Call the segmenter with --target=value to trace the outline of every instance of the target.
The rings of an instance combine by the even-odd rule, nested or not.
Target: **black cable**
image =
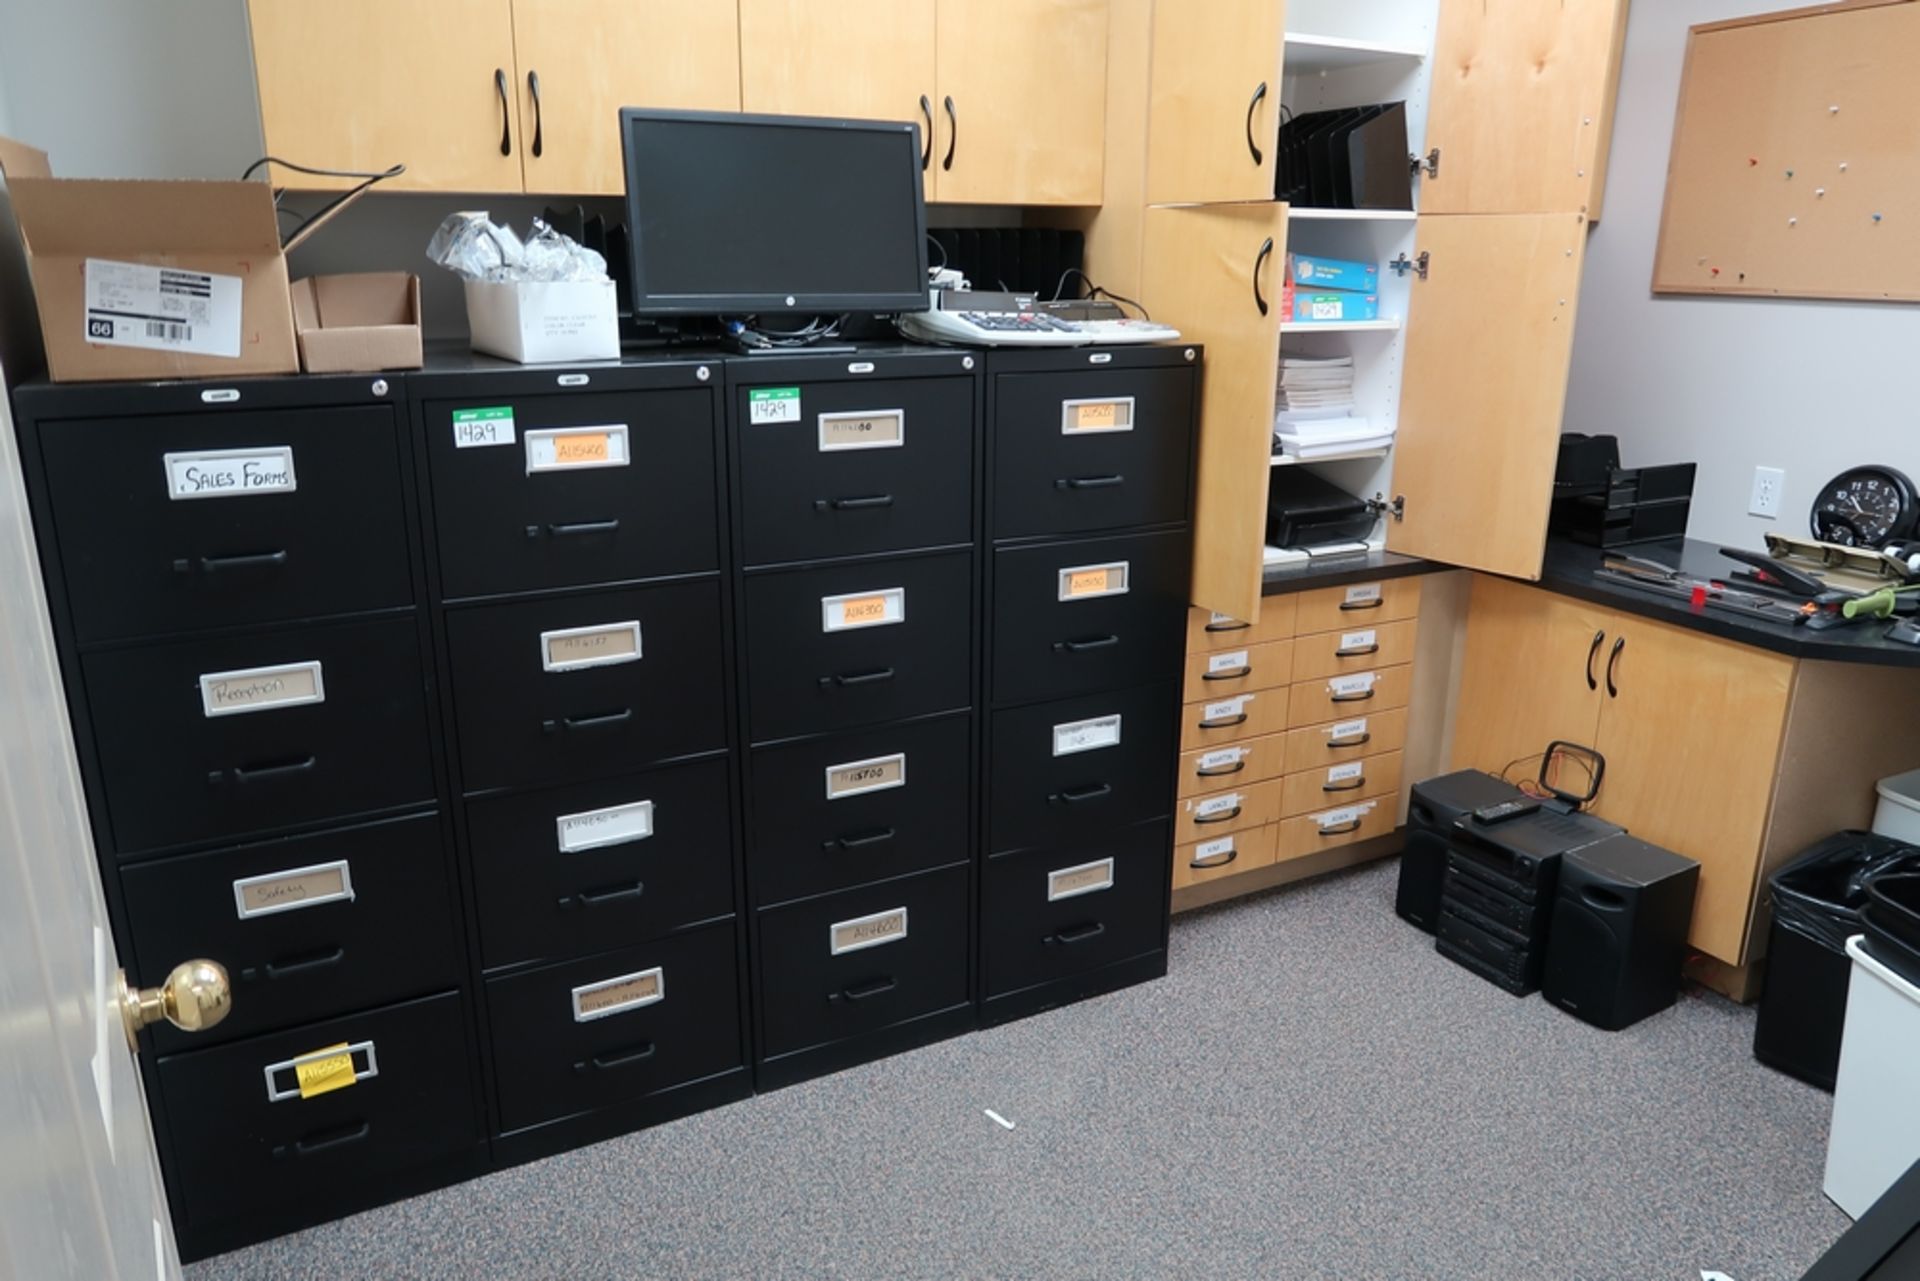
[[[1151,316],[1143,305],[1133,299],[1117,294],[1098,285],[1080,268],[1069,268],[1064,271],[1056,284],[1051,301],[1057,302],[1062,300],[1062,293],[1069,277],[1078,276],[1087,286],[1087,298],[1091,300],[1105,298],[1133,307],[1140,312],[1142,319],[1151,321]]]
[[[946,270],[949,264],[947,252],[943,244],[929,232],[926,236],[927,242],[940,251],[940,260],[937,270]]]
[[[381,172],[330,169],[305,166],[268,155],[257,160],[246,169],[242,176],[243,181],[249,179],[263,166],[272,164],[313,176],[357,178],[361,181],[304,218],[281,238],[283,247],[298,237],[305,229],[378,183],[406,173],[405,163],[398,163]],[[281,208],[280,203],[286,189],[275,189],[273,200],[277,215],[290,212]]]

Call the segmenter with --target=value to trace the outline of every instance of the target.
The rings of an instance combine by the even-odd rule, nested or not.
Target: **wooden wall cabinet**
[[[1209,0],[1204,4],[1157,4],[1153,7],[1151,38],[1151,100],[1149,104],[1145,198],[1152,205],[1271,200],[1275,181],[1275,145],[1280,114],[1282,55],[1285,33],[1285,0]]]

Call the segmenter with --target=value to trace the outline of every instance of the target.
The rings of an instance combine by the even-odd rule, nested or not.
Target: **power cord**
[[[1138,302],[1097,285],[1085,272],[1078,268],[1068,268],[1061,276],[1053,293],[1051,301],[1060,302],[1069,277],[1077,276],[1086,284],[1088,300],[1103,298],[1135,308],[1146,321],[1152,319],[1146,308]]]
[[[406,165],[400,162],[380,172],[335,169],[305,166],[267,154],[249,165],[241,176],[242,181],[248,180],[264,166],[272,164],[297,172],[315,176],[361,179],[361,181],[301,220],[281,237],[283,248],[308,227],[378,183],[406,173]],[[274,189],[273,202],[277,216],[293,212],[280,208],[287,189]]]

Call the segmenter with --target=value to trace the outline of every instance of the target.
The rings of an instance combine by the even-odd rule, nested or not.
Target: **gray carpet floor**
[[[1168,979],[774,1093],[206,1261],[187,1270],[189,1281],[400,1278],[500,1281],[523,1278],[1188,1278],[1356,1281],[1697,1281],[1704,1268],[1744,1281],[1793,1281],[1849,1224],[1820,1194],[1830,1097],[1756,1064],[1750,1052],[1754,1013],[1695,990],[1675,1008],[1619,1034],[1598,1032],[1533,998],[1517,1001],[1433,953],[1431,940],[1393,917],[1391,861],[1177,918]],[[1016,1124],[1008,1131],[983,1114],[990,1107]]]

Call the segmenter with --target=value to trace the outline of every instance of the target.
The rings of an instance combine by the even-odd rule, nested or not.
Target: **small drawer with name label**
[[[121,874],[133,947],[125,962],[134,986],[158,986],[174,964],[187,957],[208,957],[228,969],[234,999],[228,1018],[190,1035],[163,1021],[152,1028],[155,1047],[162,1054],[206,1046],[452,987],[463,973],[439,815],[430,814],[128,866]]]
[[[1352,801],[1283,820],[1276,861],[1283,862],[1392,833],[1397,825],[1398,798],[1393,795]]]
[[[1402,753],[1394,751],[1287,775],[1284,780],[1279,810],[1279,817],[1288,818],[1349,800],[1397,795],[1400,783]]]
[[[735,389],[744,564],[761,565],[967,543],[973,538],[975,383],[970,375],[940,377],[808,382],[785,386],[743,386]]]
[[[931,556],[880,559],[748,576],[744,585],[746,694],[751,741],[766,742],[964,707],[971,702],[972,556],[968,551]]]
[[[448,610],[446,628],[465,789],[469,791],[625,774],[654,762],[726,747],[725,715],[719,583],[704,581]]]
[[[98,652],[81,659],[115,846],[122,857],[146,850],[231,838],[318,821],[429,803],[435,794],[417,622],[411,616],[370,622],[344,622]]]
[[[58,422],[41,434],[51,506],[78,638],[83,642],[245,624],[263,624],[414,603],[396,412],[388,405]]]
[[[1287,726],[1291,729],[1348,719],[1408,705],[1411,688],[1411,665],[1402,665],[1294,683],[1290,688]]]
[[[1295,636],[1297,597],[1290,595],[1263,597],[1257,622],[1248,623],[1225,614],[1195,606],[1188,609],[1187,648],[1189,653],[1205,650],[1235,649],[1275,640],[1288,639]]]
[[[1184,698],[1190,701],[1212,702],[1238,693],[1283,687],[1293,681],[1293,652],[1298,642],[1290,638],[1232,649],[1208,650],[1189,654],[1185,663]]]
[[[431,400],[422,405],[444,596],[449,599],[633,580],[719,568],[716,393],[695,382],[692,366],[666,364],[646,376],[675,386],[628,391],[476,396],[471,400]]]
[[[1180,801],[1176,814],[1175,841],[1183,844],[1234,831],[1247,830],[1279,819],[1283,784],[1279,778],[1262,782],[1238,785],[1230,789],[1187,797]]]
[[[1175,891],[1230,877],[1271,865],[1275,861],[1280,824],[1268,823],[1258,828],[1209,837],[1176,847],[1172,883]]]
[[[501,1130],[505,1133],[633,1099],[744,1067],[734,926],[724,922],[629,949],[495,979],[486,982]]]
[[[765,1057],[777,1057],[966,1004],[969,999],[968,966],[969,868],[960,866],[911,875],[759,911],[756,918],[762,1045]]]
[[[966,860],[971,846],[971,719],[961,715],[816,738],[752,751],[748,805],[748,885],[755,903],[765,905]]]
[[[1181,753],[1177,796],[1183,797],[1267,780],[1283,774],[1285,735],[1270,734],[1221,746],[1193,750]]]
[[[992,703],[1006,705],[1124,686],[1159,678],[1182,661],[1181,609],[1187,597],[1190,541],[1183,530],[1160,533],[1002,549],[994,553],[992,668]]]
[[[1287,727],[1289,688],[1284,686],[1257,692],[1238,694],[1183,704],[1181,716],[1180,747],[1182,751],[1202,749],[1282,731]]]
[[[711,759],[593,782],[467,801],[467,835],[483,964],[489,968],[535,960],[555,960],[611,949],[732,913],[734,884],[727,761]]]
[[[1173,725],[1177,710],[1171,687],[1161,684],[1034,705],[993,713],[987,759],[990,773],[989,849],[996,852],[1068,842],[1086,832],[1166,816],[1173,803]]]
[[[1311,590],[1298,594],[1296,634],[1302,636],[1323,632],[1348,631],[1417,616],[1423,583],[1419,577],[1402,577]]]
[[[988,999],[1154,951],[1164,945],[1170,845],[1167,824],[1158,822],[1116,830],[1099,839],[991,857],[984,866],[982,890],[982,963],[984,994]]]
[[[1301,681],[1408,663],[1414,658],[1417,620],[1409,619],[1377,625],[1369,624],[1339,631],[1302,636],[1294,641],[1292,680]]]
[[[1363,714],[1332,722],[1286,731],[1282,772],[1289,774],[1320,768],[1402,748],[1406,741],[1408,711],[1402,708]]]

